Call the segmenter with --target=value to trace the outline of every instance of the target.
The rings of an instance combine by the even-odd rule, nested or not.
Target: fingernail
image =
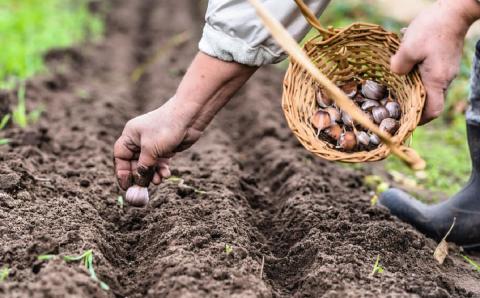
[[[148,187],[153,178],[155,171],[154,167],[150,167],[138,166],[138,167],[133,177],[134,184],[144,187]]]

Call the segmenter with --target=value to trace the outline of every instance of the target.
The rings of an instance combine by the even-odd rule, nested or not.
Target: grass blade
[[[8,114],[4,116],[3,116],[0,122],[0,130],[4,129],[8,123],[11,117],[11,116],[12,115]]]
[[[10,272],[10,270],[8,266],[4,266],[0,271],[0,282],[1,282],[5,281],[8,277]]]
[[[42,261],[48,261],[54,258],[57,255],[49,254],[44,254],[46,255],[41,255],[37,256],[37,260]]]

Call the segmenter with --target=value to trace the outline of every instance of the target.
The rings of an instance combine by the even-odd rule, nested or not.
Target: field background
[[[51,48],[66,47],[86,41],[96,41],[102,37],[103,25],[101,19],[88,11],[88,6],[96,2],[78,1],[48,0],[41,1],[37,0],[0,0],[0,36],[2,36],[2,49],[0,53],[0,88],[10,88],[35,74],[45,71],[43,64],[43,55]],[[422,190],[432,190],[425,195],[430,202],[457,192],[469,177],[470,165],[465,139],[464,111],[467,105],[469,73],[474,45],[480,31],[477,26],[471,30],[465,48],[465,53],[461,68],[461,73],[450,89],[445,112],[440,118],[432,123],[417,129],[411,141],[412,146],[428,161],[428,167],[425,172],[413,173],[399,161],[393,157],[383,164],[374,166],[381,174],[391,176],[401,186],[415,190],[422,194]],[[322,24],[342,27],[356,21],[365,21],[380,24],[389,29],[397,32],[403,27],[407,26],[410,20],[422,9],[428,6],[432,1],[423,0],[419,1],[413,0],[400,1],[386,0],[334,0],[321,18]],[[0,140],[0,144],[5,143],[5,140]]]

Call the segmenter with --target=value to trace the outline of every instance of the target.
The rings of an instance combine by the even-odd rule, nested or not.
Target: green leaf
[[[106,290],[104,291],[108,291],[110,290],[109,286],[105,283],[106,282],[100,281],[100,285],[101,289]]]
[[[480,265],[478,264],[474,261],[468,257],[464,255],[461,256],[471,265],[479,272],[480,272]]]
[[[0,146],[2,145],[6,145],[10,143],[11,140],[9,139],[3,138],[5,139],[0,139]]]
[[[37,260],[44,261],[48,261],[54,258],[57,255],[50,254],[46,254],[44,255],[39,255],[37,258]]]
[[[8,123],[11,117],[11,115],[9,114],[3,116],[0,122],[0,130],[4,129]]]
[[[5,265],[0,271],[0,282],[1,282],[5,281],[8,277],[10,272],[10,269]]]

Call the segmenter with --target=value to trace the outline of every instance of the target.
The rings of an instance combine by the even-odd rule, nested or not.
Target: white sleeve
[[[279,62],[285,58],[285,54],[281,48],[273,39],[270,34],[256,14],[255,10],[247,0],[209,0],[202,37],[199,44],[200,51],[224,61],[233,61],[243,64],[257,66]],[[306,35],[310,27],[293,0],[261,0],[263,4],[287,29],[294,38],[299,41]],[[330,0],[306,0],[305,2],[318,17],[327,6]]]

